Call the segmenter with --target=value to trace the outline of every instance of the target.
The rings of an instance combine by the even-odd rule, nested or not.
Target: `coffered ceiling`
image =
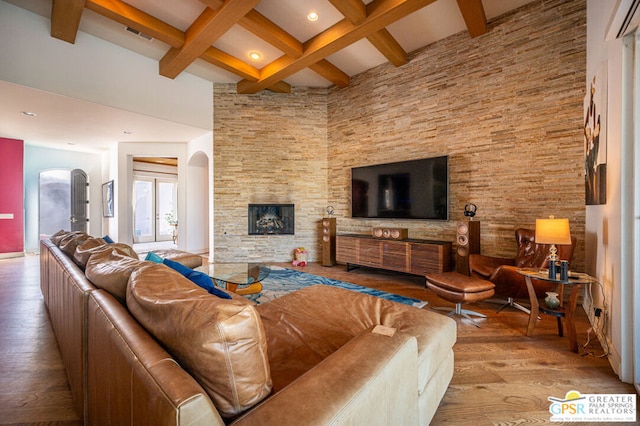
[[[212,81],[237,83],[238,93],[255,93],[265,89],[281,92],[290,92],[291,85],[344,87],[349,85],[350,77],[386,61],[398,67],[406,63],[410,52],[442,38],[466,30],[472,38],[487,32],[487,20],[527,3],[531,0],[226,0],[187,0],[165,1],[141,0],[39,0],[30,1],[8,0],[51,19],[51,37],[74,43],[78,31],[83,31],[158,60],[158,73],[168,78],[175,78],[184,72],[191,72]],[[313,11],[318,19],[313,22],[307,18]]]
[[[487,33],[489,20],[533,1],[528,0],[202,0],[1,0],[47,18],[50,37],[65,41],[72,49],[78,32],[84,32],[156,61],[158,75],[174,80],[186,72],[212,82],[236,84],[238,93],[255,93],[265,90],[288,93],[292,86],[347,87],[353,76],[384,63],[399,67],[409,60],[413,51],[464,30],[471,38]],[[105,149],[108,131],[107,126],[113,114],[113,123],[126,121],[122,111],[105,111],[105,107],[67,99],[46,102],[41,99],[51,94],[42,91],[25,93],[29,88],[6,84],[0,81],[3,97],[0,120],[7,123],[4,136],[38,141],[46,145],[46,140],[71,139],[87,144],[95,140],[100,149]],[[18,126],[13,105],[28,98],[39,99],[40,106],[51,104],[52,111],[39,110],[39,126]],[[194,129],[174,127],[158,131],[158,123],[150,120],[148,133],[138,130],[134,140],[162,141],[158,134],[170,135],[175,140],[190,140]],[[87,125],[79,126],[60,117],[62,100],[68,117],[81,113],[85,120],[100,123],[98,127]],[[64,135],[56,128],[49,129],[40,118],[49,116],[60,118],[51,122],[54,127],[65,121]],[[311,22],[307,17],[313,11],[318,19]],[[130,136],[122,137],[122,125],[118,125],[121,142]],[[130,120],[140,124],[140,117],[131,116]]]

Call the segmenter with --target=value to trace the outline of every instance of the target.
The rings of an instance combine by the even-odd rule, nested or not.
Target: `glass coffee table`
[[[270,273],[270,266],[262,263],[209,263],[194,269],[196,270],[205,273],[211,277],[215,285],[240,295],[259,293],[262,289],[261,281],[265,279]]]

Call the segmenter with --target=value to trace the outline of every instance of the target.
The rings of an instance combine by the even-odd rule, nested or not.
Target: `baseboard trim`
[[[11,258],[24,257],[26,253],[22,252],[9,252],[7,253],[0,253],[0,259],[6,259]]]

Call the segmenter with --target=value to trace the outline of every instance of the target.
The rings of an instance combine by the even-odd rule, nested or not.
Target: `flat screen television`
[[[351,173],[351,210],[353,218],[389,218],[435,220],[448,220],[449,177],[448,156],[437,157],[352,168]]]

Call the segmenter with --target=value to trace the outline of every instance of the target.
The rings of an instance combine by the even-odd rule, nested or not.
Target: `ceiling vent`
[[[153,39],[153,37],[144,33],[141,32],[133,28],[127,26],[126,28],[125,26],[125,30],[138,36],[145,39],[145,40],[152,41]]]

